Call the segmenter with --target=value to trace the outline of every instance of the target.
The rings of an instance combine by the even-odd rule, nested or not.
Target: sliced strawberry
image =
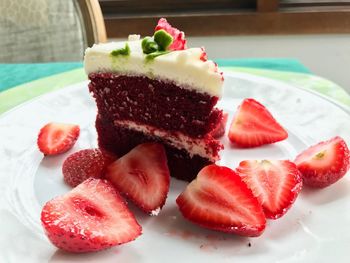
[[[84,149],[86,150],[81,150],[70,155],[64,162],[62,168],[62,172],[64,177],[64,181],[70,186],[74,187],[91,177],[96,178],[101,178],[104,174],[106,167],[118,158],[114,155],[106,151],[98,149]]]
[[[183,193],[180,194],[176,200],[178,206],[184,217],[200,226],[215,230],[231,233],[235,233],[244,236],[257,236],[261,235],[265,228],[266,220],[261,206],[251,191],[241,179],[239,175],[227,167],[223,167],[215,165],[210,165],[203,168],[199,173],[196,179],[189,184]]]
[[[250,161],[242,161],[236,170],[237,172],[252,191],[263,207],[266,217],[272,219],[276,219],[284,215],[295,201],[302,187],[302,180],[301,175],[294,163],[286,160],[270,161],[266,160],[260,161],[252,160]]]
[[[66,194],[55,198],[45,204],[41,213],[41,220],[46,234],[52,243],[59,248],[73,252],[85,252],[102,250],[113,246],[131,241],[138,237],[142,231],[141,227],[137,222],[134,216],[128,209],[124,201],[109,182],[105,180],[90,178]]]
[[[226,124],[228,119],[228,113],[224,112],[223,115],[222,119],[218,124],[212,131],[211,134],[213,138],[218,139],[222,137],[225,133]]]
[[[336,182],[346,174],[350,167],[350,153],[345,141],[341,137],[337,136],[327,141],[321,142],[308,148],[297,156],[295,162],[302,175],[304,184],[313,187],[324,188]]]
[[[63,153],[67,151],[73,147],[80,134],[80,129],[78,125],[71,124],[57,123],[48,123],[40,130],[37,141],[38,146],[40,151],[46,155],[53,155]]]
[[[166,154],[164,148],[161,144],[153,143],[144,143],[136,147],[128,153],[110,165],[107,169],[105,177],[116,187],[116,189],[133,201],[136,205],[149,214],[156,215],[165,203],[169,189],[170,178]]]
[[[262,145],[277,142],[286,139],[288,136],[288,134],[284,128],[279,124],[265,107],[254,99],[245,99],[239,107],[232,121],[229,132],[228,136],[231,142],[236,144],[242,147],[254,147]]]
[[[173,43],[170,45],[169,50],[182,50],[186,49],[186,45],[187,39],[186,41],[184,32],[181,31],[176,28],[172,27],[167,21],[165,18],[161,18],[158,22],[157,27],[156,25],[155,31],[161,30],[162,29],[166,31],[173,37]]]

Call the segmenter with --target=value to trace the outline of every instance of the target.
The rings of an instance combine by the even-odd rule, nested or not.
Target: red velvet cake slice
[[[119,156],[127,153],[138,144],[146,142],[160,142],[165,146],[171,175],[180,179],[191,181],[203,166],[213,163],[219,159],[219,152],[222,148],[220,142],[211,136],[211,131],[222,121],[222,111],[214,107],[222,93],[223,78],[215,63],[207,59],[203,48],[186,48],[184,33],[170,26],[165,19],[160,19],[153,37],[146,37],[142,39],[137,35],[130,35],[128,41],[94,45],[86,50],[84,62],[86,72],[90,80],[89,89],[96,101],[98,112],[96,122],[99,146],[113,152]]]

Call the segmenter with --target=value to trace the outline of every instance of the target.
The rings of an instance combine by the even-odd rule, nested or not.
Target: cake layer
[[[140,132],[150,137],[158,137],[160,138],[169,145],[173,147],[181,150],[185,150],[189,155],[191,157],[198,155],[209,160],[214,162],[219,160],[219,151],[223,148],[221,144],[210,135],[202,138],[195,138],[189,137],[185,135],[180,132],[170,132],[162,129],[158,129],[148,125],[139,124],[134,122],[126,121],[115,121],[113,125]]]
[[[222,92],[222,87],[223,81],[221,73],[218,72],[216,64],[212,61],[208,60],[203,60],[203,48],[192,48],[184,50],[173,51],[150,60],[145,59],[147,55],[143,53],[141,46],[141,40],[114,42],[95,45],[85,51],[84,64],[86,74],[104,72],[110,72],[125,75],[144,75],[151,78],[162,79],[167,79],[180,85],[184,85],[188,88],[199,92],[208,94],[212,96],[220,97]],[[123,56],[111,56],[111,51],[126,47],[126,42],[130,49],[130,54]]]
[[[112,152],[119,156],[122,156],[139,144],[147,142],[158,142],[164,145],[167,155],[170,172],[171,176],[182,180],[191,181],[196,177],[198,173],[203,167],[212,163],[214,163],[208,159],[197,155],[190,156],[190,154],[184,150],[178,149],[170,145],[158,137],[154,137],[146,135],[144,133],[119,126],[114,125],[112,122],[106,119],[102,119],[99,115],[96,120],[96,127],[98,135],[98,143],[100,147]]]
[[[145,76],[132,76],[120,75],[109,73],[93,73],[89,75],[90,81],[89,88],[96,100],[99,114],[106,116],[111,120],[131,121],[156,127],[164,130],[175,131],[179,131],[192,137],[202,137],[215,128],[222,118],[222,111],[215,108],[214,107],[218,100],[218,97],[198,92],[178,86],[174,83],[162,80],[151,79]]]

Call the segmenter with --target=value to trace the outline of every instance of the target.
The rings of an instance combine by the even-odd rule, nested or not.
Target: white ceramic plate
[[[80,149],[96,146],[96,136],[94,126],[96,111],[94,103],[87,90],[87,82],[83,82],[43,96],[22,105],[1,116],[0,123],[0,262],[124,262],[241,262],[349,262],[350,234],[350,181],[349,175],[330,187],[322,190],[303,189],[296,202],[288,213],[280,219],[275,221],[269,220],[266,230],[260,238],[245,238],[202,229],[184,220],[178,211],[174,199],[185,188],[185,183],[172,179],[170,193],[166,205],[157,217],[150,217],[139,212],[135,207],[131,207],[143,228],[143,235],[133,242],[101,252],[77,255],[63,252],[53,247],[45,237],[40,224],[40,209],[46,201],[69,190],[63,182],[61,171],[62,162],[71,153]],[[230,113],[230,117],[243,98],[252,97],[263,103],[289,132],[289,139],[276,144],[252,149],[238,149],[231,147],[226,138],[221,164],[234,168],[243,159],[294,159],[297,153],[309,145],[336,135],[341,135],[349,144],[350,140],[350,119],[349,110],[317,94],[276,81],[241,73],[226,73],[225,78],[225,90],[223,99],[220,103],[224,110]],[[56,157],[43,157],[37,149],[36,144],[37,133],[42,126],[51,121],[78,123],[81,128],[81,135],[75,147],[69,152]]]

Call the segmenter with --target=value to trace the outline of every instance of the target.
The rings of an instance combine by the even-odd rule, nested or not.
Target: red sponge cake
[[[222,121],[222,111],[214,107],[222,93],[223,78],[215,63],[207,59],[203,48],[186,48],[184,33],[170,26],[165,19],[160,19],[153,37],[146,37],[142,39],[137,35],[130,35],[128,41],[94,45],[86,50],[84,62],[86,71],[90,80],[89,89],[96,101],[98,112],[96,122],[99,146],[115,153],[119,156],[125,154],[137,145],[141,143],[153,141],[162,143],[166,149],[171,176],[191,182],[201,168],[218,160],[222,144],[211,136],[211,131]]]

